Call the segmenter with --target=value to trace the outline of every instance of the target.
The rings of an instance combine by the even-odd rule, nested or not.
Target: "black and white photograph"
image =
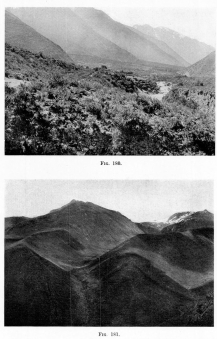
[[[201,7],[198,1],[198,7],[131,7],[114,7],[103,1],[101,7],[74,7],[71,0],[71,7],[5,7],[5,155],[109,155],[120,156],[124,155],[153,156],[213,156],[215,152],[215,47],[216,13],[212,7]]]
[[[214,269],[214,222],[213,181],[194,180],[176,181],[150,180],[20,180],[11,180],[6,182],[5,204],[5,326],[39,326],[156,327],[212,327],[214,323],[213,305]]]
[[[216,255],[214,248],[217,207],[217,168],[215,134],[216,126],[215,112],[216,64],[216,0],[151,0],[55,0],[2,0],[0,7],[1,60],[2,82],[0,101],[2,105],[0,155],[0,208],[1,232],[0,337],[6,339],[102,339],[216,339],[217,314],[215,309]]]

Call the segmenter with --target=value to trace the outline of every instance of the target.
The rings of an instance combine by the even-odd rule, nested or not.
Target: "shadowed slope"
[[[66,325],[70,323],[70,278],[68,273],[60,269],[43,258],[37,255],[26,247],[20,246],[6,251],[5,256],[5,326],[27,326]]]
[[[17,47],[31,51],[37,53],[42,52],[46,56],[51,57],[67,62],[72,62],[71,58],[63,51],[61,47],[57,45],[40,34],[31,27],[22,22],[22,21],[12,14],[6,10],[5,15],[5,42]]]
[[[199,241],[194,241],[183,235],[174,233],[175,234],[143,235],[136,236],[122,244],[114,250],[109,252],[108,255],[110,257],[118,255],[136,255],[150,261],[151,265],[184,288],[189,289],[195,288],[208,282],[213,280],[213,245],[210,243]],[[107,254],[105,254],[103,258],[107,259]],[[101,261],[103,260],[101,256]]]

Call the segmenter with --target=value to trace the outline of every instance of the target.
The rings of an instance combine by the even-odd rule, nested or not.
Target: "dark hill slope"
[[[84,21],[68,8],[10,8],[9,10],[27,24],[34,28],[38,32],[58,44],[70,55],[76,54],[77,55],[87,55],[114,60],[126,62],[139,62],[133,55],[122,49],[110,41],[109,41],[96,32],[89,26]]]
[[[22,22],[22,21],[11,13],[7,11],[5,13],[5,42],[17,47],[31,51],[37,53],[42,52],[46,56],[61,60],[67,62],[72,62],[71,58],[63,51],[61,47],[54,43],[37,32],[31,27]]]
[[[163,27],[158,27],[154,28],[149,25],[136,25],[133,27],[140,31],[143,33],[147,34],[164,42],[177,53],[188,62],[192,64],[196,62],[205,57],[213,51],[214,51],[214,47],[210,46],[195,39],[190,38],[170,29]]]
[[[5,251],[5,326],[44,326],[48,325],[53,326],[62,326],[70,324],[71,313],[75,309],[69,305],[73,303],[73,295],[70,296],[70,275],[42,257],[37,255],[26,247],[20,246]]]
[[[104,255],[104,260],[106,260],[114,255],[136,255],[146,259],[151,263],[151,265],[173,281],[177,283],[185,289],[192,289],[202,285],[213,280],[213,245],[210,243],[193,240],[179,233],[174,233],[170,234],[163,234],[155,235],[153,234],[139,235],[127,241],[112,251],[111,251]],[[101,256],[101,264],[103,260]]]
[[[213,52],[201,60],[187,68],[183,73],[184,74],[188,76],[197,77],[214,77],[215,75],[215,52]]]
[[[124,216],[117,212],[106,209],[91,203],[86,203],[72,200],[72,202],[58,210],[53,211],[46,215],[34,218],[6,218],[6,239],[23,239],[36,248],[36,252],[41,253],[41,246],[50,248],[49,253],[58,248],[58,237],[61,241],[65,241],[65,246],[71,246],[73,250],[81,251],[83,255],[90,257],[98,256],[115,247],[124,241],[142,232],[137,226]],[[63,231],[67,232],[71,240],[67,238],[67,235]],[[46,244],[51,242],[52,238],[52,244]],[[55,235],[51,233],[55,231]]]
[[[147,61],[158,62],[163,64],[178,65],[180,66],[180,62],[157,46],[157,45],[148,39],[141,35],[136,33],[126,26],[112,19],[107,15],[103,12],[92,8],[82,8],[74,8],[73,11],[79,16],[90,26],[97,32],[105,38],[111,41],[120,47],[126,50],[132,54],[137,58],[143,61]]]

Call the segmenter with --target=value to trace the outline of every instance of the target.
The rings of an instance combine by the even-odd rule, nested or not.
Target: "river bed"
[[[157,99],[161,101],[164,96],[171,90],[172,86],[172,84],[167,82],[161,81],[159,82],[157,82],[157,84],[160,88],[159,93],[146,93],[152,98],[153,98]]]

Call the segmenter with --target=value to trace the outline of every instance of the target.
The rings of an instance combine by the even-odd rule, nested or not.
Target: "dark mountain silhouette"
[[[54,43],[37,32],[33,28],[29,26],[24,23],[10,12],[6,11],[5,14],[5,42],[17,47],[31,51],[37,53],[42,52],[45,56],[52,57],[56,59],[59,59],[66,62],[72,62],[72,59],[65,53],[61,47]]]
[[[59,45],[70,55],[87,55],[125,62],[132,62],[136,63],[139,61],[133,55],[119,47],[93,30],[93,29],[71,10],[68,8],[9,8],[9,10],[21,20],[32,27],[38,32]]]
[[[213,244],[206,235],[197,234],[193,237],[186,235],[186,225],[183,233],[174,228],[166,232],[158,230],[155,234],[146,234],[134,223],[119,213],[93,204],[73,200],[68,204],[45,215],[34,218],[17,217],[6,218],[5,227],[5,326],[12,326],[193,326],[213,326],[213,310],[209,303],[213,290]],[[188,231],[197,232],[213,226],[213,221],[211,213],[204,211],[195,213],[177,213],[169,218],[168,223],[178,223],[185,219]],[[196,319],[192,316],[197,310],[198,305],[203,305],[204,316]],[[155,227],[144,223],[143,227]],[[204,309],[207,302],[210,306]],[[200,222],[206,226],[201,228]]]
[[[214,47],[210,46],[195,39],[190,38],[179,33],[175,31],[165,27],[158,27],[154,28],[147,24],[145,25],[135,25],[134,28],[135,28],[143,33],[163,41],[164,42],[190,64],[193,64],[198,61],[205,57],[209,54],[214,51]]]
[[[112,19],[106,14],[102,11],[91,8],[83,8],[79,7],[72,10],[79,16],[90,26],[98,33],[105,38],[111,41],[120,47],[126,50],[137,58],[143,61],[148,61],[157,62],[165,64],[175,65],[182,66],[183,64],[172,55],[164,50],[160,48],[160,44],[157,44],[149,39],[142,35],[137,33],[127,26],[120,23]]]
[[[201,60],[190,66],[183,72],[180,72],[184,74],[184,75],[196,77],[214,77],[215,75],[215,52],[213,52]]]

